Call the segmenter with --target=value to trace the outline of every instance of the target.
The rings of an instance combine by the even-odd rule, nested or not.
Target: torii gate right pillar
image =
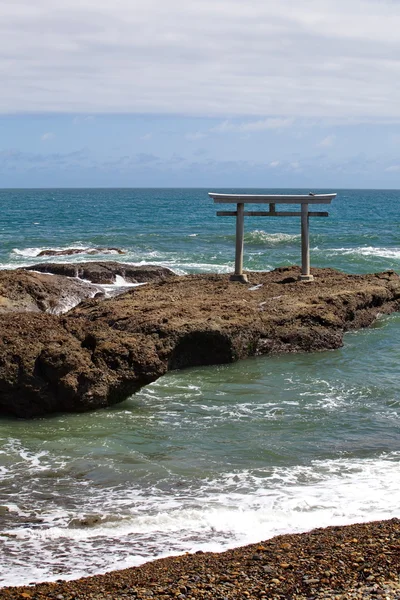
[[[309,211],[308,209],[309,205],[305,203],[301,203],[301,250],[302,260],[301,275],[299,276],[299,280],[304,281],[313,281],[313,276],[310,272],[310,255],[309,232]]]
[[[247,274],[243,274],[243,256],[244,234],[244,203],[237,203],[236,220],[236,236],[235,259],[235,272],[230,277],[230,281],[238,281],[244,283],[248,282]]]

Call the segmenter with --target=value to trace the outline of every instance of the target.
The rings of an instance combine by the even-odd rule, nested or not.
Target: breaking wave
[[[300,239],[300,234],[272,233],[268,233],[262,230],[253,230],[253,231],[246,233],[244,237],[245,243],[255,245],[265,246],[270,247],[274,247],[298,242]]]

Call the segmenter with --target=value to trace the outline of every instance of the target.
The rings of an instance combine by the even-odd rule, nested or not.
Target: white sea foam
[[[19,249],[20,248],[14,248],[13,253],[19,256],[30,258],[38,257],[41,252],[45,250],[52,250],[58,252],[74,249],[83,250],[89,247],[79,242],[72,246],[62,247],[51,247],[51,248],[43,246],[44,247],[31,247]],[[46,256],[47,261],[50,258],[55,258]]]
[[[78,242],[70,246],[60,247],[62,246],[53,247],[45,246],[43,247],[15,248],[12,251],[15,255],[27,258],[32,258],[37,257],[47,259],[45,260],[60,258],[64,260],[73,258],[76,259],[80,254],[85,255],[88,251],[89,253],[93,250],[97,250],[95,246],[89,246],[80,242]],[[48,255],[39,257],[39,254],[47,249],[55,252],[63,252],[69,250],[78,250],[79,254],[54,256]],[[98,252],[99,256],[103,254],[110,255],[119,255],[119,253],[116,249],[108,248],[103,248],[103,252]]]
[[[394,259],[400,259],[400,248],[391,248],[379,247],[367,246],[369,247],[341,248],[330,249],[326,251],[329,256],[342,255],[356,255],[370,257],[374,257]]]
[[[115,295],[125,291],[125,290],[140,286],[147,285],[147,282],[137,283],[133,283],[128,281],[123,277],[119,275],[115,275],[115,282],[112,284],[97,284],[98,288],[105,292],[106,297],[115,296]]]
[[[80,303],[84,299],[81,295],[77,294],[71,294],[64,298],[60,298],[57,305],[47,311],[51,314],[60,315],[58,314],[63,314],[71,310]],[[91,291],[87,296],[87,298],[93,298],[101,289],[101,285],[96,285],[96,288]]]
[[[274,233],[269,233],[262,230],[254,230],[245,234],[245,242],[251,244],[258,244],[273,247],[299,241],[300,239],[300,234]]]
[[[213,263],[191,262],[186,262],[178,257],[176,260],[160,260],[156,262],[154,261],[142,261],[135,263],[139,265],[158,265],[169,268],[178,275],[184,275],[192,272],[203,273],[227,273],[232,272],[233,266],[232,264],[219,264]]]
[[[60,510],[39,514],[44,524],[37,526],[24,525],[4,531],[0,538],[0,543],[6,547],[0,581],[2,585],[12,585],[47,579],[68,578],[136,565],[156,557],[201,549],[217,551],[243,544],[259,541],[281,533],[305,531],[315,527],[345,524],[399,516],[400,494],[399,462],[400,453],[392,453],[372,459],[346,459],[315,461],[306,466],[278,467],[265,470],[234,472],[212,479],[165,492],[156,489],[144,491],[138,489],[86,490],[88,512],[101,515],[99,522],[89,527],[68,527],[68,517],[79,517],[83,514],[60,514]]]

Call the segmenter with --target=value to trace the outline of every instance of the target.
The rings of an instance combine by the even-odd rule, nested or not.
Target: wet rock
[[[99,292],[99,288],[82,281],[69,279],[64,277],[48,275],[18,270],[1,270],[0,275],[0,313],[17,312],[47,312],[53,314],[59,314],[68,310],[83,300],[92,297]]]
[[[67,256],[81,254],[95,255],[96,254],[126,254],[122,249],[112,247],[110,248],[70,248],[62,250],[47,249],[43,250],[37,254],[38,257],[47,256]]]
[[[111,261],[104,261],[100,262],[66,263],[41,263],[25,267],[26,270],[61,275],[69,277],[78,277],[96,284],[115,284],[117,275],[121,277],[126,281],[130,283],[141,283],[165,279],[175,275],[170,269],[164,267],[153,265],[133,265]]]
[[[85,528],[94,527],[103,521],[100,515],[86,515],[85,517],[79,518],[72,518],[68,524],[68,528]]]

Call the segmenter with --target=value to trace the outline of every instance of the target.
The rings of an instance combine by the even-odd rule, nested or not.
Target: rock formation
[[[13,312],[46,312],[57,314],[67,311],[84,299],[93,297],[97,294],[103,295],[99,288],[83,281],[70,279],[65,277],[48,275],[20,270],[0,270],[0,313]]]
[[[116,280],[116,275],[123,277],[128,283],[140,283],[163,279],[175,275],[170,269],[155,265],[134,265],[110,261],[104,261],[100,262],[64,263],[41,263],[25,267],[23,269],[45,273],[49,273],[71,277],[78,277],[97,284],[113,284]]]
[[[56,411],[84,411],[122,400],[145,384],[155,380],[168,370],[198,365],[228,363],[253,355],[333,349],[341,346],[344,331],[370,325],[380,313],[389,313],[400,309],[400,278],[393,272],[362,276],[348,275],[329,269],[314,269],[314,282],[297,282],[297,268],[282,268],[268,273],[253,273],[249,275],[252,283],[248,285],[229,281],[228,275],[195,275],[168,278],[158,282],[132,289],[118,297],[103,301],[87,300],[63,316],[26,313],[2,315],[0,319],[0,337],[3,341],[0,350],[0,411],[22,417],[29,417]]]
[[[37,254],[38,257],[47,256],[65,256],[81,254],[87,254],[91,255],[100,254],[119,254],[121,255],[126,253],[121,249],[112,247],[110,248],[69,248],[62,250],[47,249],[43,250]]]

